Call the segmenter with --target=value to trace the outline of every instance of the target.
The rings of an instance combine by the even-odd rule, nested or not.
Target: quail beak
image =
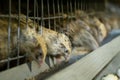
[[[68,54],[66,55],[64,55],[65,61],[66,62],[68,62],[70,58],[70,55]]]
[[[46,63],[50,69],[51,69],[54,64],[54,58],[51,56],[47,56],[45,60]]]
[[[39,56],[36,61],[38,63],[39,67],[43,64],[43,60],[42,57]]]

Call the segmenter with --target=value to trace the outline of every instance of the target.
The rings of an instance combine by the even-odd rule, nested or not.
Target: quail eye
[[[39,56],[42,56],[42,53],[40,51]]]
[[[35,57],[37,59],[39,59],[42,55],[41,51],[40,53],[36,54]]]
[[[65,50],[66,53],[68,53],[68,50]]]

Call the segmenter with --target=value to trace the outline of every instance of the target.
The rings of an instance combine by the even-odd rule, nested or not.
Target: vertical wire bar
[[[92,2],[91,1],[90,8],[92,11],[94,7],[92,6],[94,6]]]
[[[60,21],[60,9],[59,0],[57,0],[57,5],[58,9],[59,19],[59,23]]]
[[[93,5],[94,3],[94,10],[96,10],[96,7],[95,0],[94,1]]]
[[[93,7],[92,7],[94,11],[95,9],[95,0],[93,0],[94,2],[93,3]]]
[[[105,11],[106,9],[106,4],[108,0],[103,0],[100,5],[101,8],[101,11]],[[104,4],[103,8],[101,5]]]
[[[104,7],[101,6],[101,10],[104,8],[103,12],[104,11],[106,11],[106,7],[108,0],[103,0],[103,2],[101,2],[101,5],[104,4]]]
[[[90,2],[90,7],[89,5],[90,10],[93,10],[93,4],[94,3]]]
[[[82,9],[84,12],[85,8],[85,0],[82,0]]]
[[[73,1],[69,0],[70,2],[70,11],[72,17],[73,8],[72,7],[72,2]],[[71,19],[72,19],[72,18],[71,17]]]
[[[83,1],[81,0],[80,5],[80,9],[83,10]]]
[[[77,8],[79,11],[80,7],[80,3],[79,2],[81,1],[77,0]]]
[[[19,57],[20,49],[20,19],[21,7],[21,0],[19,0],[18,3],[18,28],[17,32],[18,30],[17,37],[17,57]],[[17,58],[17,65],[19,65],[19,58]]]
[[[102,0],[102,3],[101,1],[99,5],[100,7],[101,12],[102,11],[105,11],[107,0]],[[105,6],[102,6],[100,5],[104,5]]]
[[[92,2],[91,7],[92,11],[93,11],[95,7],[94,2],[94,0],[93,0],[93,4]]]
[[[70,3],[69,5],[69,0],[67,0],[67,8],[68,20],[69,22],[69,18],[70,6],[69,7]],[[67,31],[69,31],[69,27],[67,27]],[[69,36],[69,35],[68,34],[68,36]]]
[[[76,1],[76,0],[75,0],[74,5],[74,10],[75,12],[77,8]]]
[[[98,6],[98,1],[95,1],[95,5],[97,12],[98,10],[99,7]]]
[[[57,4],[58,12],[59,20],[58,18],[58,23],[60,23],[60,3],[59,5],[60,1],[58,0],[57,0]],[[60,29],[59,25],[58,27],[57,25],[58,29]]]
[[[34,18],[33,22],[34,28],[35,30],[35,23],[36,11],[36,0],[34,0]]]
[[[71,15],[70,20],[72,20],[73,13],[72,15],[73,12],[72,3],[72,2],[73,1],[69,0],[70,2],[70,13]]]
[[[86,11],[88,11],[88,7],[89,1],[86,0]]]
[[[89,12],[89,0],[88,1],[87,6],[86,7]]]
[[[104,0],[102,2],[100,2],[100,5],[99,5],[102,12],[102,10],[105,11],[106,8],[106,1]],[[101,5],[104,4],[104,5],[102,9],[102,6]],[[104,9],[103,9],[104,8]]]
[[[94,0],[93,0],[93,4],[92,2],[91,7],[92,11],[93,11],[95,7],[94,2]]]
[[[69,1],[67,0],[67,14],[69,14]],[[69,17],[69,16],[68,15],[68,17]]]
[[[100,4],[99,0],[98,1],[97,3],[98,9],[99,12],[101,10],[100,7],[101,9]]]
[[[54,0],[53,1],[53,14],[55,17],[55,4]],[[54,18],[54,29],[56,32],[56,25],[55,27],[56,20]]]
[[[79,10],[79,0],[77,0],[77,10]]]
[[[82,0],[82,8],[83,12],[85,9],[84,4],[85,6],[84,1],[85,0]]]
[[[99,9],[101,12],[102,8],[101,9],[102,5],[101,7],[102,4],[100,3],[103,3],[99,1]],[[104,3],[103,4],[104,6]]]
[[[43,22],[43,15],[44,17],[43,13],[44,15],[43,7],[44,9],[43,4],[43,0],[41,0],[41,21],[40,32],[42,33],[40,33],[42,36],[43,30],[42,29],[44,20]]]
[[[87,2],[88,1],[84,0],[84,8],[86,12],[87,10]]]
[[[99,10],[100,12],[100,8],[99,4],[100,4],[99,0],[95,2],[98,4],[96,4],[98,12]]]
[[[49,29],[51,29],[51,27],[50,22],[51,24],[50,19],[50,9],[49,0],[47,0],[47,4],[48,12],[48,18],[49,16],[48,23]]]
[[[63,0],[61,0],[61,10],[62,14],[64,14],[63,5]]]
[[[37,15],[37,19],[36,19],[37,20],[37,25],[36,25],[38,27],[38,33],[40,33],[40,28],[39,28],[39,19],[38,18],[39,17],[39,6],[38,6],[38,2],[37,1],[35,1],[35,4],[34,4],[35,6],[34,6],[34,9],[35,10],[34,13],[35,15],[34,15],[34,20]],[[36,9],[36,10],[35,9]],[[35,23],[35,22],[34,22]]]
[[[37,20],[36,18],[37,26],[38,28],[39,22],[38,18],[39,18],[38,6],[38,2],[36,0],[36,6],[35,4],[36,8],[36,14]]]
[[[29,0],[27,0],[27,10],[26,21],[26,28],[28,28],[28,24],[29,12]]]
[[[89,0],[88,0],[88,4],[87,1],[87,0],[86,1],[86,10],[88,11]]]
[[[41,14],[41,35],[43,32],[42,28],[43,24],[44,20],[43,22],[43,18],[44,14],[43,16],[44,12],[43,10],[44,6],[43,0],[41,0],[41,11],[42,9]]]
[[[82,0],[82,9],[84,12],[85,8],[85,0]]]
[[[88,1],[87,6],[86,7],[89,12],[89,0]]]
[[[95,12],[97,9],[97,5],[96,0],[94,2],[95,8]]]
[[[86,3],[85,5],[85,0],[83,0],[83,10],[86,11],[85,7]]]
[[[90,1],[88,0],[87,9],[89,12],[89,7]]]
[[[83,0],[83,9],[85,12],[85,0]]]
[[[28,28],[28,24],[29,14],[29,0],[27,0],[27,9],[26,20],[26,28]],[[28,54],[27,52],[26,55]]]
[[[10,51],[10,47],[11,37],[10,39],[11,35],[11,0],[9,0],[9,16],[8,29],[8,57],[7,55],[8,58],[7,69],[11,68],[10,67],[10,62],[9,57]]]
[[[87,0],[85,0],[85,5],[86,3],[85,8],[87,12],[87,4],[88,6]]]
[[[79,3],[78,2],[80,1],[76,0],[76,10],[78,10],[78,5]]]
[[[102,9],[104,12],[105,8],[105,2],[106,1],[102,1],[99,6],[100,6],[100,10],[102,11]],[[103,7],[101,5],[104,5],[103,8],[104,6],[104,9],[101,8]]]
[[[36,1],[36,5],[37,11],[37,17],[39,17],[39,10],[38,1]],[[39,23],[39,19],[37,19],[37,24],[38,30],[40,33]]]
[[[59,0],[61,1],[61,11],[63,18],[62,16],[62,21],[64,21],[64,13],[63,6],[64,8],[63,4],[63,0]]]

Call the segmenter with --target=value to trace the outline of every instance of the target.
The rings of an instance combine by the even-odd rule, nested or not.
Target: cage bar
[[[74,2],[74,11],[78,10],[77,9],[77,7],[76,0]]]
[[[49,3],[50,4],[49,1],[50,0],[47,0],[47,4],[48,16],[49,17],[50,17],[50,7]],[[51,28],[50,22],[51,24],[50,18],[48,20],[48,26],[50,30]]]
[[[80,5],[79,9],[82,10],[83,10],[83,2],[84,1],[80,0]]]
[[[67,0],[67,14],[69,14],[69,8],[70,10],[69,5],[69,0]]]
[[[26,20],[26,28],[28,28],[28,24],[29,12],[29,0],[27,0],[27,9]]]
[[[34,0],[34,16],[33,23],[35,29],[35,23],[36,11],[36,0]]]
[[[57,0],[57,6],[58,12],[58,16],[60,16],[60,6],[59,3],[60,3],[59,0]],[[59,18],[59,24],[60,22],[60,17]]]
[[[87,5],[88,1],[85,0],[84,6],[85,4],[84,8],[85,6],[85,11],[87,11],[87,7],[88,3]]]
[[[77,11],[79,8],[79,0],[77,0]]]
[[[63,0],[59,0],[61,1],[61,10],[62,14],[64,14],[63,5]]]
[[[39,11],[38,1],[36,1],[36,11],[37,9],[36,14],[39,19]],[[37,21],[37,25],[39,25],[39,20],[38,18]],[[35,18],[35,17],[34,16],[34,18]]]
[[[9,60],[7,59],[1,60],[0,63],[4,63],[9,61],[18,60],[16,59],[20,58],[18,59],[25,58],[26,55],[22,55],[24,56],[13,57],[15,58],[9,58]]]
[[[11,0],[9,0],[9,15],[8,28],[8,58],[7,67],[9,70],[10,64],[9,56],[10,52],[10,48],[11,38],[10,39],[11,35]]]
[[[41,35],[43,31],[42,32],[42,28],[44,21],[43,16],[44,18],[44,5],[43,0],[41,0],[41,30],[40,28]]]
[[[70,0],[70,12],[72,13],[73,10],[72,5],[72,1]]]
[[[19,0],[18,3],[18,27],[17,40],[17,57],[19,57],[20,50],[20,20],[21,8],[21,0]],[[17,65],[19,65],[19,58],[17,60]]]
[[[56,12],[55,14],[55,0],[53,0],[53,6],[52,4],[53,8],[53,16],[55,16]],[[56,31],[56,19],[54,17],[54,30]]]

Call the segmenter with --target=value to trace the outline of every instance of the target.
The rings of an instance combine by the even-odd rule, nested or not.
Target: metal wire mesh
[[[20,15],[21,13],[26,15],[26,27],[28,27],[28,19],[32,19],[34,23],[34,25],[36,21],[39,25],[43,25],[39,28],[39,30],[42,35],[42,28],[43,26],[53,30],[57,31],[57,28],[61,28],[60,26],[58,27],[56,26],[58,21],[60,24],[60,21],[64,19],[63,13],[64,14],[68,14],[68,18],[70,19],[75,18],[75,15],[73,13],[77,10],[84,10],[86,11],[92,8],[93,9],[94,7],[97,11],[97,8],[103,9],[105,7],[101,7],[102,1],[101,3],[96,3],[99,1],[94,0],[90,1],[92,0],[13,0],[1,0],[0,11],[0,17],[4,18],[8,18],[9,19],[8,22],[8,53],[9,55],[10,54],[10,50],[11,38],[11,23],[12,18],[18,18],[18,26],[17,31],[19,31],[15,34],[17,34],[17,56],[12,58],[10,58],[8,54],[7,58],[8,59],[2,60],[0,60],[0,64],[6,62],[7,62],[7,67],[9,70],[10,66],[10,62],[13,60],[17,60],[17,65],[20,65],[20,59],[26,56],[25,55],[21,56],[20,55],[20,42],[19,44],[20,36],[20,19],[24,17]],[[15,13],[18,16],[14,15],[11,15]],[[7,6],[10,8],[6,9],[6,7]],[[8,4],[5,3],[7,2]],[[99,4],[99,6],[97,5]],[[103,1],[104,3],[104,0]]]

